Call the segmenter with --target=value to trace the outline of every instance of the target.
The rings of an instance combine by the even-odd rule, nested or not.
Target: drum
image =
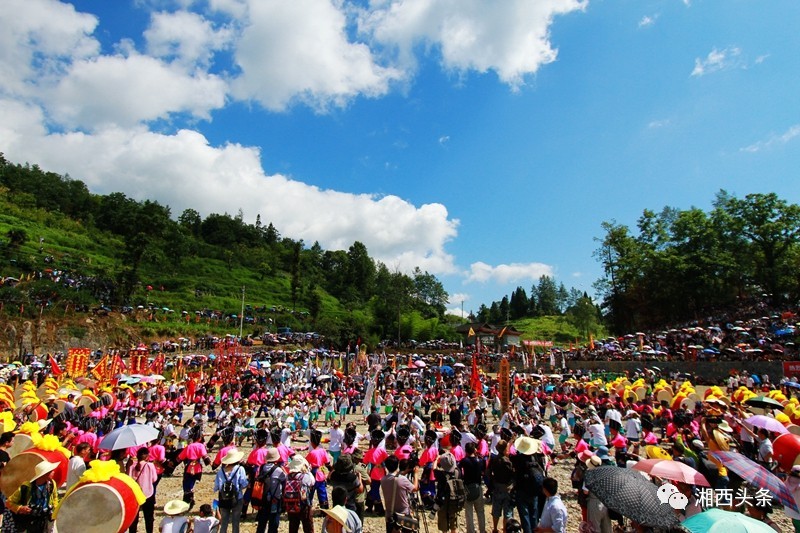
[[[12,458],[24,451],[33,447],[33,443],[31,437],[27,434],[19,433],[14,436],[11,447],[8,450],[9,456]]]
[[[68,466],[68,458],[58,450],[48,451],[31,448],[13,457],[6,465],[0,478],[0,491],[9,497],[19,488],[21,484],[33,478],[36,465],[43,461],[58,463],[59,465],[54,471],[53,479],[60,488],[66,481]]]
[[[76,402],[76,408],[83,406],[84,408],[84,413],[87,415],[92,412],[91,404],[96,400],[89,396],[82,395]]]
[[[18,407],[15,413],[22,414],[26,421],[31,421],[35,422],[41,420],[47,420],[48,408],[44,403],[38,403],[36,404],[29,404]]]
[[[102,404],[106,407],[111,411],[114,410],[117,402],[117,398],[111,393],[107,392],[103,392],[98,397]]]
[[[132,489],[125,482],[113,477],[106,481],[79,484],[63,499],[55,517],[56,527],[58,531],[68,532],[73,531],[85,533],[120,533],[128,529],[138,513],[139,507]]]
[[[783,470],[787,472],[791,470],[792,466],[800,463],[800,436],[792,433],[779,435],[773,442],[773,454],[775,459]]]

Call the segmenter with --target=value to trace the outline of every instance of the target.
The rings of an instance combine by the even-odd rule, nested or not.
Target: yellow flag
[[[468,336],[475,336],[475,333],[472,327],[471,326],[468,332]]]

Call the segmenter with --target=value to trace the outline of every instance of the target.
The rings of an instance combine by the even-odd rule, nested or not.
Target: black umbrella
[[[662,504],[657,495],[657,487],[643,476],[638,471],[611,466],[602,466],[586,472],[585,477],[585,483],[588,490],[595,494],[600,501],[609,508],[645,526],[661,528],[670,528],[679,525],[679,519],[668,504]]]

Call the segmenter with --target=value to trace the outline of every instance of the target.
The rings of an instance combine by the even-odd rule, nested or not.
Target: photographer
[[[42,461],[36,465],[33,478],[29,482],[23,483],[17,491],[13,493],[7,502],[7,506],[14,515],[14,520],[17,531],[29,533],[45,533],[50,531],[52,526],[51,514],[58,504],[58,497],[56,484],[53,478],[53,472],[58,467],[58,463],[51,463],[47,461]]]
[[[413,493],[418,490],[418,476],[411,474],[415,472],[415,465],[409,461],[403,461],[404,471],[399,471],[400,462],[395,456],[390,456],[385,459],[384,463],[387,473],[380,482],[380,486],[385,504],[386,532],[390,533],[394,532],[397,515],[410,515],[411,511],[410,501]],[[408,478],[409,474],[414,478],[413,482]]]

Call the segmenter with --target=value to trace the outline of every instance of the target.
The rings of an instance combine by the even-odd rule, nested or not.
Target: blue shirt
[[[237,490],[237,499],[242,500],[244,492],[248,485],[248,479],[244,468],[240,465],[236,465],[231,472],[226,472],[223,467],[217,471],[214,484],[214,492],[219,492],[226,480],[232,481]]]
[[[558,533],[566,533],[566,526],[568,517],[567,508],[561,500],[559,495],[555,495],[547,498],[538,527],[547,528],[551,528]]]

